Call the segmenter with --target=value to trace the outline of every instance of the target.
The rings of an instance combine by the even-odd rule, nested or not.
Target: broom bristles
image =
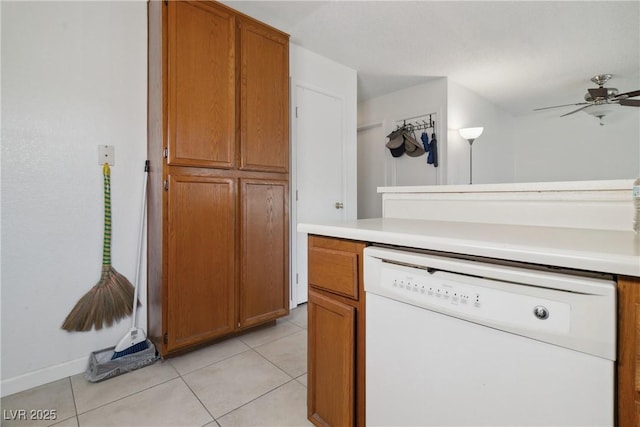
[[[100,330],[104,325],[109,326],[127,316],[132,314],[132,306],[135,289],[128,279],[119,273],[112,266],[103,266],[100,280],[78,301],[63,323],[62,328],[68,331],[89,331],[93,328]]]

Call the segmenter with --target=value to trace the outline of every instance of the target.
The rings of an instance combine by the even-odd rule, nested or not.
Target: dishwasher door
[[[538,271],[376,248],[365,251],[366,331],[366,423],[371,426],[611,426],[614,422],[615,286],[611,280],[578,277],[552,272]]]

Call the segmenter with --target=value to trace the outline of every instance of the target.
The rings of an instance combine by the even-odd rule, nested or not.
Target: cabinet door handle
[[[338,209],[343,209],[344,207],[343,203],[341,202],[336,202],[335,204],[335,208]]]

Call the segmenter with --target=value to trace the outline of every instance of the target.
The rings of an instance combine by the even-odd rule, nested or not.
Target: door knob
[[[338,209],[343,209],[344,206],[342,202],[336,202],[335,204],[335,208]]]

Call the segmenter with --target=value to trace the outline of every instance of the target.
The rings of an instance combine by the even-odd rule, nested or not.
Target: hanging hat
[[[404,144],[403,144],[396,148],[390,148],[391,155],[394,157],[398,157],[402,156],[405,152],[405,149]]]
[[[392,132],[387,136],[390,140],[386,143],[386,147],[390,149],[394,149],[399,147],[404,144],[402,128],[401,128]]]
[[[405,152],[411,157],[418,157],[424,154],[425,151],[421,144],[417,142],[417,140],[407,131],[403,132]]]

